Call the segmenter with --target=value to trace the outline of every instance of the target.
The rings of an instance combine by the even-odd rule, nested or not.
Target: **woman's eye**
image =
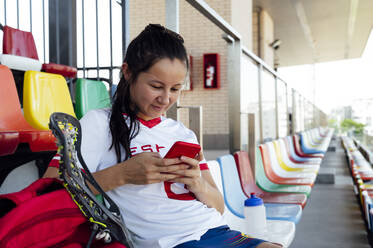
[[[176,92],[180,90],[180,88],[171,88],[172,93],[173,92]]]
[[[161,89],[163,87],[155,85],[150,85],[154,88],[157,89]]]

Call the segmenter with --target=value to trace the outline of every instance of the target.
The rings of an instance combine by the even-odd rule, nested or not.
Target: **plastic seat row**
[[[7,26],[0,25],[3,31],[3,54],[0,54],[0,64],[6,65],[9,69],[20,71],[39,71],[41,70],[48,73],[58,74],[63,76],[66,78],[74,79],[77,75],[77,69],[70,66],[52,63],[46,63],[42,64],[39,60],[34,38],[31,32],[24,31]],[[110,105],[110,98],[103,89],[105,86],[102,81],[98,81],[83,79],[77,79],[75,92],[76,90],[77,105],[75,110],[79,119],[81,118],[88,109],[96,108],[102,106],[106,107]],[[19,97],[22,102],[23,100],[23,85],[16,85],[19,89]],[[72,91],[75,89],[69,89]]]
[[[311,191],[315,177],[322,159],[304,156],[300,161],[291,156],[295,148],[292,137],[286,137],[284,138],[263,144],[258,147],[256,155],[256,163],[253,167],[250,164],[248,155],[245,151],[236,152],[233,156],[229,154],[220,157],[215,161],[208,161],[210,170],[216,183],[223,194],[226,208],[224,216],[231,227],[245,232],[250,224],[244,217],[244,202],[253,192],[257,196],[263,199],[266,210],[268,232],[266,237],[262,237],[274,242],[281,243],[286,247],[290,245],[295,235],[295,224],[301,219],[302,208],[304,208],[308,197]],[[329,132],[319,139],[330,139],[332,132]],[[275,173],[291,173],[291,176],[281,177]],[[251,172],[255,170],[255,175]]]
[[[53,63],[40,63],[35,43],[34,38],[31,32],[24,31],[8,26],[2,26],[3,34],[3,54],[0,55],[0,63],[7,66],[11,69],[22,71],[32,70],[35,71],[43,71],[56,74],[59,74],[65,77],[71,78],[75,78],[77,74],[77,69],[70,66]]]
[[[367,155],[367,151],[360,152],[361,147],[356,146],[357,142],[352,139],[352,138],[344,136],[342,139],[342,144],[345,150],[351,175],[353,179],[354,185],[354,190],[357,197],[362,207],[363,214],[367,226],[367,230],[371,233],[373,233],[373,194],[372,167],[367,158],[362,155],[363,154]]]
[[[34,152],[56,149],[55,140],[48,128],[49,117],[52,112],[64,112],[75,116],[75,111],[80,119],[88,110],[97,108],[110,106],[110,97],[103,82],[83,79],[79,79],[76,84],[76,95],[77,103],[74,110],[69,91],[67,87],[66,80],[61,75],[34,71],[26,71],[25,76],[23,94],[24,94],[22,111],[13,77],[11,71],[5,65],[0,65],[0,75],[1,79],[0,88],[0,96],[2,100],[0,107],[1,112],[0,119],[0,156],[6,155],[14,153],[19,143],[25,143],[29,144],[31,151]]]
[[[23,98],[23,109],[22,109],[13,76],[11,70],[4,65],[0,65],[0,98],[2,102],[0,106],[0,185],[11,171],[15,168],[23,164],[36,159],[41,159],[42,163],[36,163],[39,170],[39,177],[43,174],[49,161],[57,149],[55,142],[55,138],[49,130],[48,125],[50,114],[54,112],[64,112],[75,116],[75,111],[78,117],[82,117],[89,109],[102,107],[106,107],[110,105],[110,96],[105,86],[102,82],[80,79],[76,82],[78,100],[74,110],[70,95],[65,78],[61,75],[42,72],[30,71],[26,71],[24,79]]]
[[[342,141],[344,149],[345,149],[350,171],[353,178],[359,177],[364,181],[366,181],[373,180],[373,170],[372,166],[359,150],[352,139],[348,137],[342,137]]]

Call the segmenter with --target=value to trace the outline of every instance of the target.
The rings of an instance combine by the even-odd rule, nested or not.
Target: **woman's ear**
[[[122,65],[122,72],[125,79],[126,80],[128,81],[130,79],[131,75],[130,71],[129,70],[128,65],[125,61]]]

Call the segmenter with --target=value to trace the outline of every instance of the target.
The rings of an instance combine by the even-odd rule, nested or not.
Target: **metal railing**
[[[246,56],[255,63],[258,73],[257,81],[258,97],[259,100],[257,110],[253,117],[248,118],[252,123],[256,113],[259,117],[259,139],[254,136],[254,140],[262,143],[265,138],[263,132],[263,102],[262,98],[263,92],[263,76],[264,71],[272,75],[274,82],[275,94],[273,98],[275,113],[275,121],[276,125],[273,127],[276,131],[276,135],[267,138],[279,138],[279,113],[277,85],[280,81],[285,84],[286,90],[286,98],[288,99],[289,90],[286,81],[282,79],[274,69],[269,66],[261,59],[241,44],[241,35],[205,2],[201,0],[187,0],[188,3],[225,33],[222,37],[227,41],[228,47],[228,74],[231,84],[229,91],[229,121],[230,151],[241,150],[243,146],[242,141],[242,134],[246,132],[241,125],[242,116],[249,113],[241,113],[241,106],[240,97],[242,82],[240,78],[241,74],[242,56]],[[291,134],[289,130],[293,132],[300,131],[320,125],[326,126],[326,115],[312,103],[294,90],[290,91],[293,95],[291,105],[286,99],[286,108],[287,116],[292,115],[287,118],[289,128],[287,134]],[[256,135],[254,131],[249,131],[247,140],[252,140],[251,135]],[[298,103],[295,99],[294,94],[298,95]],[[249,150],[256,149],[252,144]],[[250,154],[255,154],[255,151],[249,151]],[[293,106],[290,113],[289,106]]]
[[[326,125],[326,115],[312,103],[287,85],[286,81],[282,79],[274,69],[269,66],[261,59],[241,44],[241,35],[205,2],[201,0],[185,0],[194,8],[224,32],[223,38],[227,41],[228,53],[228,68],[227,73],[232,87],[229,87],[229,125],[230,147],[231,151],[242,149],[242,135],[246,132],[241,124],[242,116],[251,112],[241,112],[240,94],[243,82],[241,81],[242,65],[242,57],[247,57],[252,61],[257,71],[256,88],[258,96],[257,111],[255,115],[258,120],[259,135],[254,132],[256,142],[261,142],[265,139],[263,123],[265,123],[263,111],[264,104],[263,95],[264,73],[272,79],[275,93],[272,100],[273,106],[275,125],[267,128],[273,128],[274,132],[269,138],[279,138],[280,120],[284,121],[284,116],[287,115],[287,134],[297,132],[320,125]],[[78,55],[76,63],[80,76],[102,78],[105,73],[111,82],[117,81],[115,71],[119,70],[128,41],[128,1],[119,1],[115,0],[105,1],[94,1],[94,19],[87,19],[86,0],[65,0],[73,3],[78,21],[71,23],[59,23],[59,27],[72,28],[68,25],[74,25],[77,31],[76,44],[72,44],[77,51]],[[38,18],[43,23],[42,42],[44,63],[48,61],[49,57],[47,53],[50,49],[47,45],[49,38],[46,31],[50,27],[49,12],[51,5],[56,4],[56,13],[60,11],[68,11],[56,3],[62,1],[49,1],[41,0],[40,7],[43,15],[35,15],[33,11],[36,5],[30,0],[28,7],[22,6],[22,10],[29,13],[29,31],[35,31],[34,24]],[[17,28],[28,29],[21,26],[19,0],[15,1],[3,0],[4,24],[9,25],[16,23]],[[120,50],[120,59],[115,61],[114,54],[118,54],[117,46],[113,47],[114,9],[121,12],[122,36]],[[96,54],[89,61],[95,60],[95,65],[87,63],[87,50],[92,40],[87,38],[87,27],[91,25],[95,22],[95,49],[89,50],[89,55]],[[193,120],[196,124],[196,131],[202,142],[202,110],[197,114],[191,114],[197,119]],[[168,26],[178,29],[178,16],[173,13],[166,13]],[[109,47],[109,60],[108,65],[101,65],[104,58],[99,54],[103,47]],[[6,9],[10,4],[16,4],[17,8],[16,20],[10,20],[10,15],[15,16]],[[100,29],[100,21],[104,20],[98,16],[105,16],[109,22],[106,30]],[[176,0],[166,0],[166,7],[171,4],[171,9],[177,8]],[[286,90],[285,95],[278,91],[278,84],[283,84]],[[108,31],[109,43],[105,43],[100,38]],[[279,97],[286,97],[286,103],[279,104]],[[190,107],[191,113],[200,107]],[[40,36],[35,36],[36,40],[40,42]],[[103,13],[105,8],[108,13]],[[82,22],[79,26],[77,22]]]

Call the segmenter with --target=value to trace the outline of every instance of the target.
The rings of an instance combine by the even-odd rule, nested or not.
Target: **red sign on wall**
[[[216,89],[220,87],[220,68],[219,55],[216,53],[211,53],[209,54],[204,54],[203,57],[203,66],[204,88],[209,89]]]

